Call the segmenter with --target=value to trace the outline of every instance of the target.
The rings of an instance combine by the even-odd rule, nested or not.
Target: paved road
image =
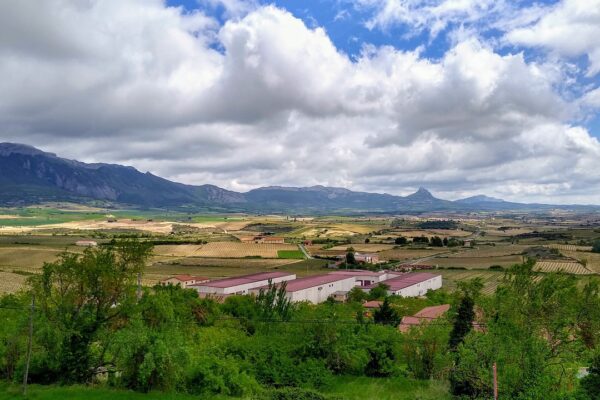
[[[306,250],[303,244],[299,244],[298,246],[299,248],[303,253],[307,259],[313,259],[313,257],[309,255],[309,254]]]

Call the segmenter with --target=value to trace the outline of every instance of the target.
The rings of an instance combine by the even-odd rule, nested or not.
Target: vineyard
[[[483,294],[490,295],[494,293],[504,275],[504,272],[484,271],[463,271],[439,270],[434,272],[443,276],[443,287],[450,291],[454,291],[457,287],[457,282],[462,281],[467,281],[471,279],[480,278],[484,285],[482,292]]]
[[[592,246],[582,246],[574,245],[556,244],[552,244],[548,246],[548,247],[562,251],[581,251],[588,252],[592,250]]]
[[[572,274],[580,275],[584,275],[593,274],[593,272],[579,263],[574,261],[538,261],[535,266],[533,270],[540,272],[562,272]]]
[[[279,250],[298,250],[297,246],[286,244],[259,244],[249,243],[227,242],[210,242],[210,243],[200,246],[200,248],[194,251],[194,256],[202,257],[229,258],[259,257],[268,258],[277,258]]]

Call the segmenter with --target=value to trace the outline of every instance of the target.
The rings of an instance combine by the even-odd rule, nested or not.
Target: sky
[[[525,202],[600,204],[600,0],[283,0],[271,2],[256,0],[124,0],[23,0],[0,2],[0,141],[23,143],[79,161],[119,163],[187,184],[213,184],[240,192],[267,185],[295,186],[327,185],[364,191],[405,195],[423,186],[442,198],[453,199],[479,194]]]

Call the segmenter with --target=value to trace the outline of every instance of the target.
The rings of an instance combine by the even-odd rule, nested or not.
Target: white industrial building
[[[425,295],[430,290],[440,289],[442,286],[442,276],[429,273],[405,273],[381,282],[389,287],[388,292],[389,295],[396,295],[404,297],[416,297]],[[363,290],[368,291],[380,284],[375,282],[374,284],[364,287]]]
[[[328,273],[330,274],[328,275],[346,276],[355,278],[356,286],[364,287],[384,281],[388,279],[396,277],[400,275],[399,273],[395,273],[386,271],[377,271],[359,270],[353,269],[351,270],[340,270]]]
[[[198,290],[199,294],[205,294],[226,295],[235,294],[239,295],[246,294],[252,289],[268,285],[269,281],[275,284],[285,281],[290,281],[295,279],[297,275],[284,272],[266,272],[236,277],[228,278],[210,281],[209,282],[192,285],[188,287]]]
[[[328,274],[326,275],[319,275],[301,278],[286,282],[286,288],[287,298],[294,302],[300,302],[305,301],[316,304],[321,303],[325,301],[336,292],[347,292],[356,286],[356,280],[354,276]],[[250,290],[250,293],[258,294],[261,289],[266,289],[268,285],[258,288]]]

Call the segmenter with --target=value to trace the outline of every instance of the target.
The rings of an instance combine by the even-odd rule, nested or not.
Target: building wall
[[[395,291],[390,291],[390,294],[395,294],[404,297],[415,297],[422,296],[426,294],[428,290],[434,290],[438,289],[442,287],[442,277],[443,276],[439,275],[422,282],[421,282],[405,288]]]
[[[347,277],[336,281],[292,292],[288,292],[287,297],[292,301],[296,302],[307,301],[311,303],[316,304],[324,302],[336,291],[350,291],[355,285],[355,277]]]

